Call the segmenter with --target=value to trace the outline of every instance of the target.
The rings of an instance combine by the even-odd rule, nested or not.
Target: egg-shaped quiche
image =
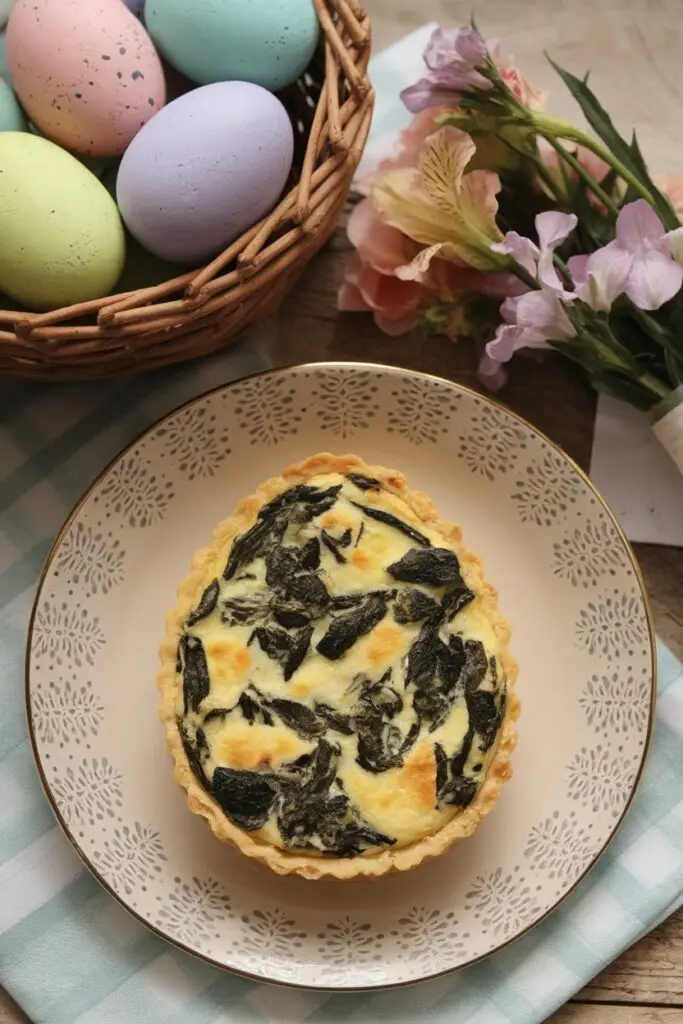
[[[519,705],[514,690],[517,668],[508,650],[509,625],[498,613],[496,592],[483,578],[480,560],[463,546],[459,527],[441,520],[426,494],[411,491],[400,472],[366,464],[358,457],[321,454],[286,469],[281,477],[267,481],[217,528],[208,547],[198,553],[167,622],[158,681],[162,696],[161,713],[178,780],[187,792],[190,809],[206,819],[215,835],[281,874],[344,879],[409,869],[447,849],[455,840],[472,834],[508,779]]]

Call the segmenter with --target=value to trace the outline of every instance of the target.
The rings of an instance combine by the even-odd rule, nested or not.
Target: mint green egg
[[[22,109],[11,87],[0,77],[0,132],[21,132],[26,131],[28,127],[26,119]]]
[[[203,84],[234,80],[249,82],[276,91],[293,82],[304,72],[313,57],[319,38],[319,24],[312,0],[147,0],[145,10],[145,26],[159,50],[172,66],[194,81]]]
[[[125,256],[125,236],[119,212],[111,196],[94,175],[69,153],[47,140],[29,133],[0,131],[0,290],[31,310],[48,310],[104,296],[113,290],[122,272]]]

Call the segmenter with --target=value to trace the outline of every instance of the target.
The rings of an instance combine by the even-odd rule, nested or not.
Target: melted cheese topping
[[[466,695],[459,691],[441,724],[422,721],[414,706],[416,687],[406,684],[407,661],[424,623],[398,624],[390,603],[383,618],[336,660],[330,660],[315,649],[340,611],[328,612],[313,622],[313,633],[305,658],[287,681],[280,663],[264,651],[255,637],[255,621],[227,625],[221,620],[225,602],[261,598],[271,592],[265,582],[266,564],[263,556],[252,560],[226,581],[222,576],[227,553],[214,569],[221,590],[215,609],[185,630],[202,643],[211,687],[195,711],[178,706],[178,721],[192,742],[203,729],[203,773],[209,784],[216,767],[255,772],[273,772],[315,751],[320,736],[303,738],[281,719],[271,703],[278,700],[294,701],[313,711],[321,704],[352,718],[365,682],[388,678],[388,685],[401,696],[401,708],[384,721],[406,738],[417,721],[420,733],[405,752],[401,765],[374,772],[359,765],[359,736],[327,728],[324,736],[337,750],[335,792],[345,794],[364,823],[401,847],[439,831],[460,809],[458,804],[438,801],[435,744],[439,744],[449,759],[461,752],[470,724]],[[424,524],[401,499],[384,490],[363,490],[336,473],[313,478],[308,485],[323,489],[342,486],[332,507],[305,523],[289,522],[281,544],[300,547],[325,530],[337,545],[347,530],[352,539],[339,550],[343,563],[322,543],[318,576],[331,596],[416,587],[439,602],[448,588],[397,582],[386,569],[420,545],[395,527],[372,519],[352,502],[390,513],[419,531],[437,548],[451,547],[442,534]],[[501,717],[506,681],[499,678],[499,644],[478,594],[438,632],[445,644],[451,635],[482,643],[489,666],[478,690],[494,694]],[[476,732],[461,772],[463,780],[483,781],[496,744],[486,746]],[[255,833],[278,847],[289,847],[293,841],[280,833],[275,809]],[[236,705],[245,692],[269,711],[250,722]],[[460,565],[464,584],[476,588],[478,582],[468,579],[467,565]],[[319,839],[312,838],[308,844],[314,852],[326,852]]]

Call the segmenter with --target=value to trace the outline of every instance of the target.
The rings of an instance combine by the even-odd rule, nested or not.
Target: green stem
[[[534,165],[538,176],[546,186],[556,201],[566,203],[567,198],[538,155],[538,153],[522,149],[515,145],[500,132],[499,138],[511,151],[521,158],[530,160]]]
[[[642,384],[652,394],[659,400],[666,397],[670,394],[671,388],[666,386],[651,374],[647,373],[642,373],[637,378],[638,382]]]
[[[537,280],[532,275],[528,273],[524,267],[517,263],[514,259],[510,259],[509,267],[508,269],[518,277],[528,287],[533,290],[538,290],[540,286]]]
[[[574,170],[606,208],[611,213],[616,217],[619,213],[619,209],[609,195],[604,191],[593,177],[583,166],[575,156],[566,150],[564,146],[553,136],[549,134],[544,136],[552,147],[554,148],[562,160],[568,164]]]
[[[615,170],[620,177],[630,185],[635,192],[647,201],[650,205],[654,207],[654,198],[651,193],[634,174],[605,147],[599,142],[569,122],[541,113],[532,113],[532,121],[538,133],[542,135],[552,144],[554,138],[558,137],[579,143],[599,157]]]
[[[642,371],[637,362],[631,354],[620,342],[607,322],[600,323],[601,332],[607,348],[616,355],[621,364],[621,370],[627,372],[652,394],[658,398],[663,398],[669,393],[670,388],[651,373]]]

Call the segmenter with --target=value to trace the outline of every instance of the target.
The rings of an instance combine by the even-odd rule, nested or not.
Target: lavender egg
[[[117,200],[122,217],[131,234],[146,249],[167,261],[194,265],[209,260],[270,211],[281,196],[292,165],[294,137],[290,120],[281,102],[264,88],[246,82],[220,82],[201,87],[176,99],[157,113],[134,138],[122,159],[117,180]]]

